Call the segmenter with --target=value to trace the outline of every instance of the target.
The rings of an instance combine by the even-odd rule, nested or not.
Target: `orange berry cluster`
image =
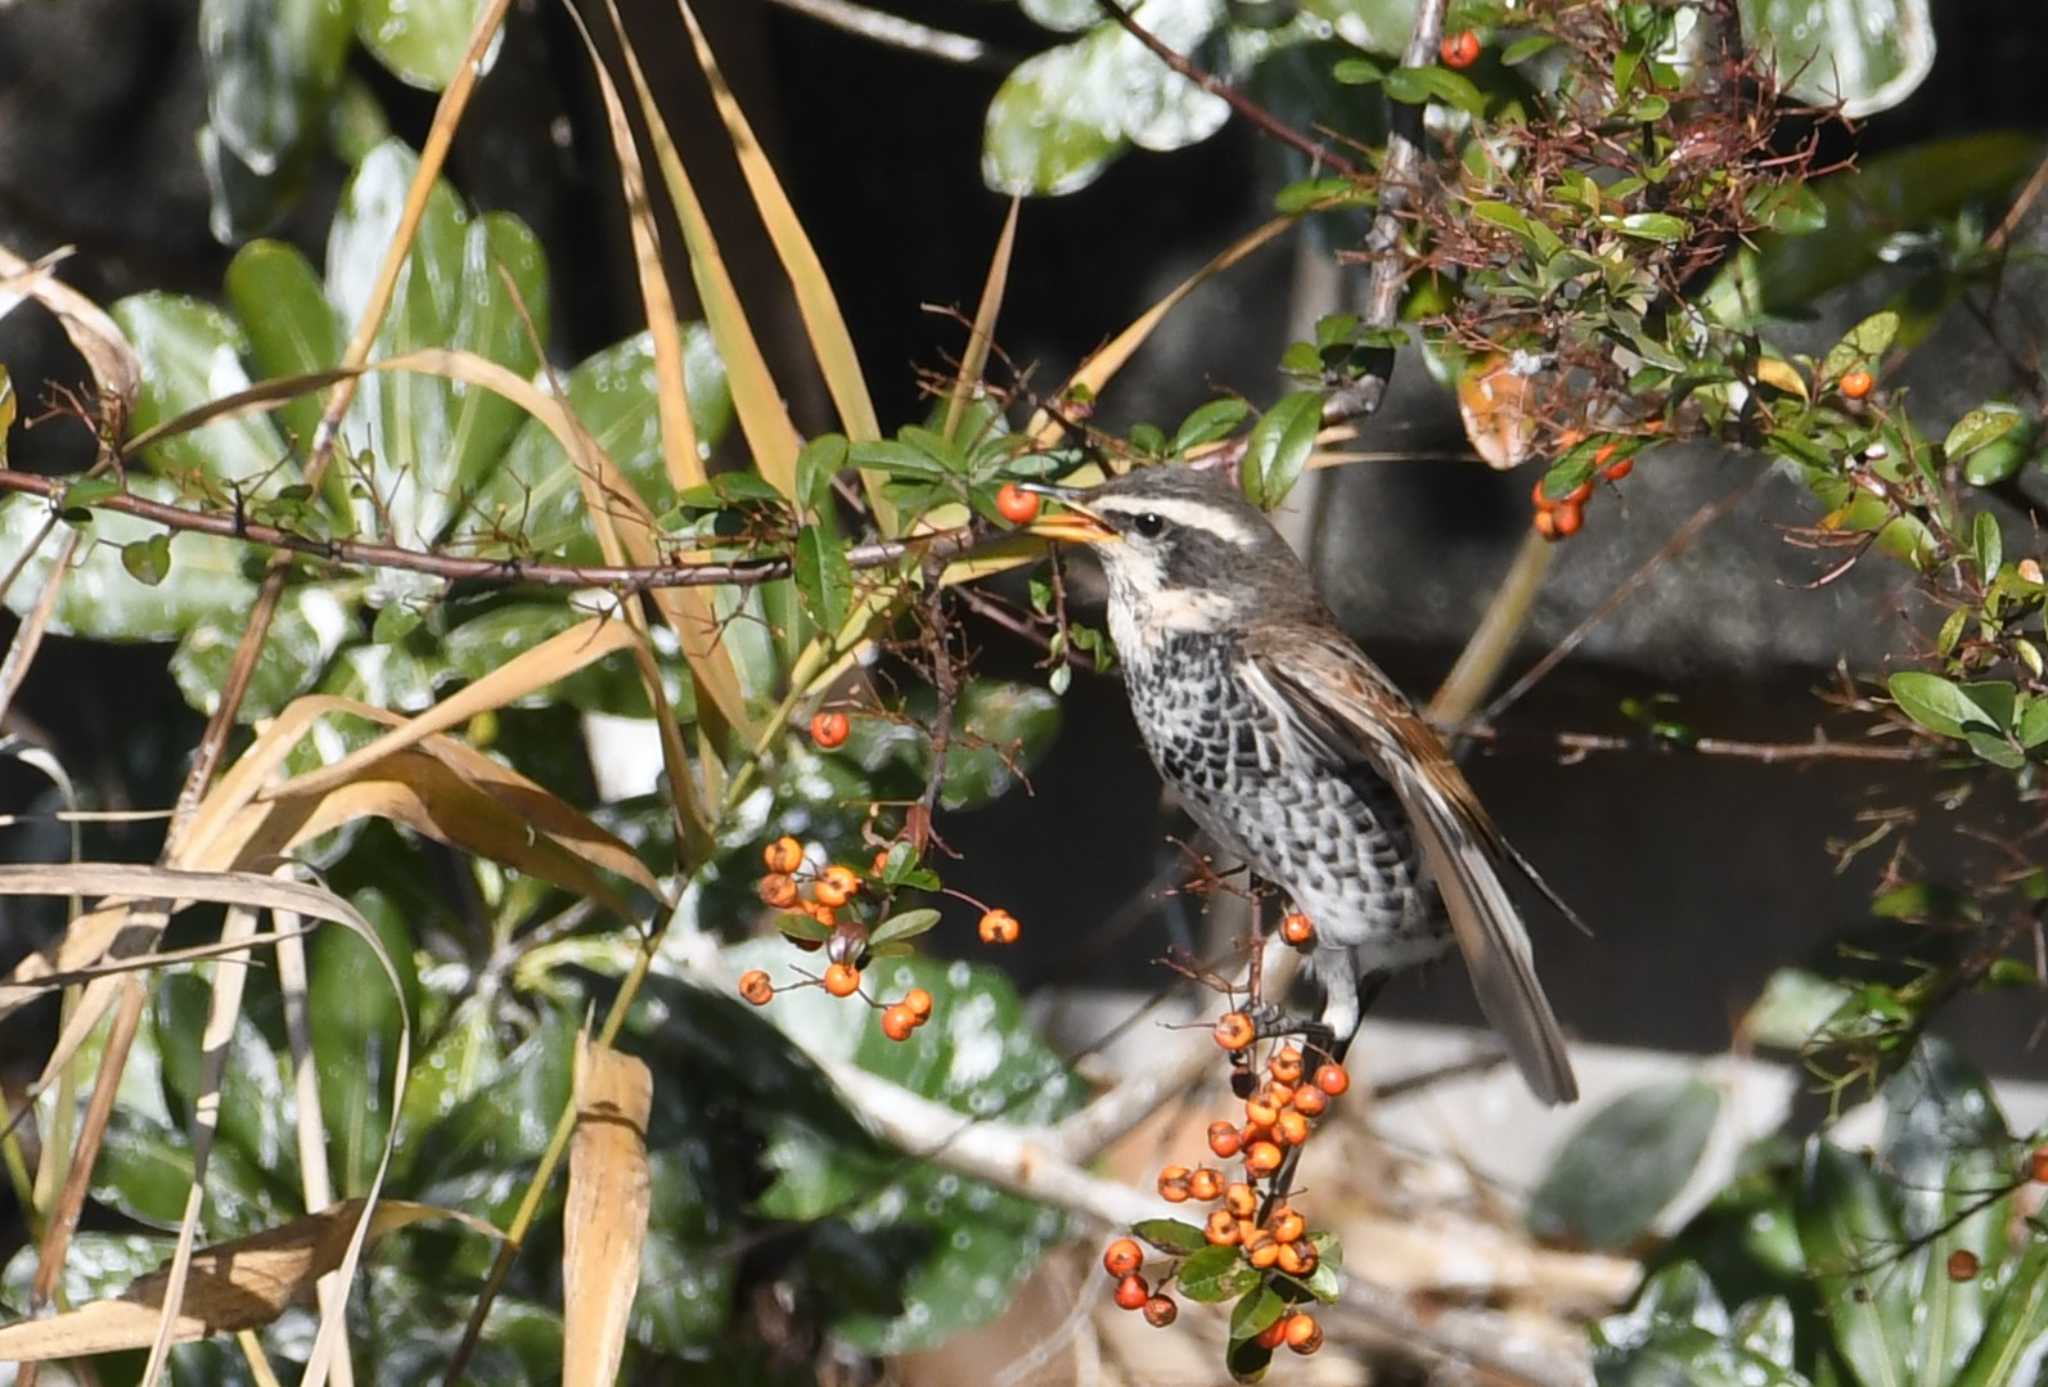
[[[1327,1111],[1330,1100],[1348,1090],[1349,1076],[1339,1064],[1324,1064],[1304,1083],[1305,1061],[1300,1049],[1290,1046],[1276,1051],[1269,1060],[1269,1083],[1246,1099],[1246,1120],[1242,1126],[1227,1120],[1213,1123],[1207,1132],[1211,1151],[1222,1159],[1243,1158],[1254,1178],[1271,1174],[1281,1166],[1286,1148],[1305,1144],[1313,1130],[1311,1123]],[[1216,1027],[1217,1042],[1233,1052],[1243,1049],[1253,1028],[1249,1018],[1239,1011],[1224,1016]],[[1190,1185],[1191,1195],[1204,1197]]]
[[[1594,495],[1593,480],[1589,478],[1560,500],[1545,495],[1544,480],[1539,478],[1532,490],[1533,526],[1546,540],[1555,541],[1566,539],[1577,533],[1583,525],[1584,507]],[[1593,463],[1600,476],[1610,482],[1617,482],[1629,475],[1635,464],[1633,455],[1614,458],[1621,444],[1608,442],[1595,451]]]
[[[1147,1322],[1154,1327],[1164,1328],[1177,1318],[1177,1305],[1172,1298],[1162,1293],[1155,1294],[1142,1274],[1143,1252],[1136,1240],[1127,1237],[1114,1240],[1105,1251],[1103,1262],[1105,1272],[1117,1282],[1114,1298],[1116,1305],[1125,1310],[1142,1311]]]
[[[861,990],[861,964],[866,959],[865,932],[857,923],[841,924],[837,912],[858,897],[863,885],[862,876],[851,867],[837,864],[807,873],[801,842],[785,835],[768,844],[762,854],[767,870],[756,885],[759,896],[769,906],[800,913],[832,931],[832,960],[817,983],[835,997],[848,997]],[[890,1040],[903,1042],[932,1015],[934,1001],[929,991],[917,986],[894,1004],[872,1003],[882,1011],[880,1026]],[[766,970],[754,969],[743,974],[737,988],[744,999],[757,1006],[767,1005],[776,991]],[[811,952],[825,946],[827,941],[793,934],[786,936],[798,948]],[[889,853],[885,848],[874,858],[873,873],[879,877],[886,869]]]

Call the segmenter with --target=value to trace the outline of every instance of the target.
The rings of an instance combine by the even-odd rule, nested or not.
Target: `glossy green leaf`
[[[1997,728],[2002,725],[1992,720],[1989,713],[1952,681],[1924,671],[1902,671],[1891,675],[1887,688],[1902,711],[1922,726],[1946,736],[1962,736],[1966,726]]]
[[[1261,1285],[1242,1296],[1233,1308],[1229,1328],[1230,1337],[1234,1342],[1253,1338],[1267,1329],[1287,1312],[1287,1303],[1269,1287]]]
[[[1972,529],[1972,550],[1981,579],[1988,583],[1997,576],[2003,559],[2001,530],[1996,517],[1988,511],[1977,514]]]
[[[908,940],[929,931],[940,922],[941,914],[937,909],[919,908],[898,913],[876,927],[870,935],[869,942],[873,946]]]
[[[1618,216],[1602,216],[1601,223],[1610,229],[1633,238],[1663,243],[1675,242],[1684,238],[1688,230],[1687,223],[1679,217],[1663,213],[1642,212]]]
[[[1204,1303],[1218,1302],[1242,1295],[1260,1284],[1261,1276],[1235,1247],[1211,1246],[1197,1251],[1182,1263],[1177,1282],[1183,1295],[1189,1300]]]
[[[844,626],[852,604],[854,576],[843,549],[820,525],[806,525],[799,533],[794,554],[794,577],[808,614],[821,630],[836,632]]]
[[[238,712],[237,721],[246,725],[276,715],[292,699],[312,689],[343,642],[358,634],[347,589],[331,585],[303,584],[286,588]],[[246,628],[246,609],[232,609],[203,616],[186,631],[170,661],[170,670],[188,704],[204,714],[214,710]]]
[[[1502,66],[1514,67],[1551,48],[1558,42],[1554,35],[1538,33],[1519,38],[1501,53]]]
[[[1240,467],[1240,478],[1246,496],[1255,504],[1270,510],[1280,505],[1297,481],[1312,451],[1321,422],[1322,392],[1304,389],[1285,396],[1265,413],[1251,431]]]
[[[1128,146],[1170,151],[1201,141],[1216,131],[1228,116],[1228,105],[1174,73],[1120,25],[1103,22],[1079,39],[1028,58],[1009,74],[990,105],[984,125],[982,175],[989,188],[1009,194],[1060,195],[1088,186]],[[1147,0],[1133,8],[1137,21],[1175,51],[1194,52],[1222,14],[1219,0]]]
[[[1944,455],[1950,463],[1960,462],[2009,434],[2024,423],[2025,415],[2010,406],[1987,406],[1967,412],[1951,429],[1943,444]]]
[[[449,83],[465,53],[485,0],[356,0],[355,29],[361,42],[391,74],[414,86],[438,92]],[[487,73],[503,38],[501,33],[486,50],[482,66]]]
[[[403,1000],[392,992],[386,974],[367,943],[343,929],[322,929],[313,935],[308,953],[309,1013],[334,1185],[340,1198],[363,1193],[375,1171],[392,1114],[388,1108],[398,1040],[406,1015],[419,1016],[413,937],[399,909],[379,890],[356,892],[353,902],[374,927],[407,992]]]
[[[1242,399],[1231,398],[1211,401],[1199,407],[1186,417],[1175,432],[1169,449],[1176,454],[1227,437],[1250,413],[1250,406]]]
[[[1527,1222],[1539,1237],[1602,1249],[1624,1249],[1641,1236],[1690,1178],[1706,1146],[1719,1113],[1719,1091],[1699,1080],[1680,1080],[1644,1087],[1620,1097],[1593,1115],[1567,1140],[1531,1199]]]
[[[968,682],[955,713],[956,733],[948,748],[940,802],[948,810],[979,808],[1008,793],[1049,748],[1061,725],[1061,704],[1055,695],[1034,685],[979,679]]]
[[[136,581],[152,588],[160,584],[169,576],[171,562],[170,535],[160,533],[144,539],[132,541],[122,546],[120,552],[123,567]]]
[[[1187,1255],[1201,1251],[1209,1245],[1202,1229],[1194,1224],[1169,1218],[1140,1221],[1132,1227],[1133,1234],[1161,1252],[1171,1255]]]
[[[1845,115],[1861,118],[1899,105],[1920,85],[1933,65],[1936,38],[1927,0],[1740,0],[1743,35],[1774,67],[1792,97],[1822,105],[1840,103]]]
[[[574,562],[599,562],[601,554],[586,517],[576,468],[545,427],[531,419],[519,429],[501,464],[484,481],[458,531],[482,542],[505,536],[520,536],[532,550]],[[674,506],[676,493],[666,475],[662,457],[652,347],[643,332],[594,354],[569,372],[565,382],[568,401],[581,422],[657,515]],[[732,420],[730,393],[708,331],[699,323],[684,324],[684,369],[693,422],[705,455],[724,436]]]
[[[332,367],[341,360],[347,332],[326,297],[316,271],[296,247],[280,241],[258,240],[245,245],[230,264],[225,279],[225,296],[247,334],[249,363],[257,379],[300,375]],[[303,459],[308,453],[323,407],[322,395],[314,392],[287,403],[274,416]]]
[[[1808,1265],[1812,1268],[1835,1346],[1867,1387],[1897,1387],[1905,1381],[1917,1286],[1897,1272],[1895,1263],[1902,1232],[1883,1195],[1880,1178],[1861,1158],[1816,1137],[1807,1144],[1797,1213],[1800,1239]]]
[[[188,297],[151,291],[118,301],[110,312],[136,350],[143,369],[142,385],[130,422],[131,436],[251,384],[241,361],[250,344],[238,325],[223,311]],[[236,485],[249,494],[267,494],[298,481],[298,472],[272,422],[261,414],[215,422],[150,447],[143,458],[159,474],[175,480],[193,474],[223,489]]]
[[[272,180],[295,192],[298,180],[295,165],[303,165],[320,142],[328,102],[339,82],[351,42],[348,0],[203,0],[199,12],[199,36],[207,89],[207,138],[217,143],[216,173],[224,161],[240,165],[253,185]],[[234,209],[216,198],[214,224],[240,220]]]
[[[447,345],[496,362],[524,379],[539,367],[550,329],[551,307],[547,260],[537,237],[522,221],[508,214],[493,212],[470,223],[464,243],[456,313]],[[474,489],[499,458],[526,416],[518,406],[489,390],[459,381],[444,384],[451,401],[450,440],[454,485],[463,493]]]

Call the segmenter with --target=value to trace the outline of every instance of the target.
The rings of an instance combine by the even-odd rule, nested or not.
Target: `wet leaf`
[[[130,423],[131,436],[251,384],[241,361],[251,344],[238,325],[224,312],[195,299],[151,291],[118,301],[110,312],[137,351],[143,370],[142,386]],[[262,414],[212,423],[149,447],[143,458],[157,473],[173,480],[195,475],[223,489],[237,487],[250,494],[268,494],[300,480],[275,426]]]
[[[2009,406],[1987,406],[1967,412],[1950,430],[1943,444],[1943,451],[1948,463],[1958,463],[2001,439],[2023,424],[2025,417],[2021,412]]]
[[[393,965],[398,968],[405,987],[404,1011],[370,947],[351,932],[324,929],[313,936],[308,949],[309,998],[314,1052],[319,1062],[321,1108],[330,1144],[330,1165],[337,1190],[351,1197],[368,1187],[393,1116],[387,1106],[405,1010],[418,1015],[418,986],[411,933],[396,907],[379,891],[358,892],[354,903],[377,929]]]
[[[1933,65],[1936,38],[1927,0],[1741,0],[1742,34],[1774,65],[1790,96],[1823,105],[1839,102],[1845,115],[1859,119],[1899,105],[1920,85]]]
[[[1590,1118],[1566,1141],[1531,1200],[1528,1225],[1539,1237],[1593,1248],[1622,1249],[1641,1235],[1690,1178],[1712,1132],[1720,1107],[1718,1090],[1699,1080],[1681,1080],[1644,1087],[1615,1100]]]
[[[1298,480],[1312,450],[1321,421],[1321,391],[1304,389],[1284,397],[1268,410],[1251,431],[1239,470],[1244,493],[1253,503],[1269,510],[1280,505]]]
[[[279,241],[257,240],[246,244],[230,264],[225,279],[225,296],[247,334],[249,363],[258,380],[307,374],[337,365],[345,347],[345,329],[326,298],[316,271],[296,247]],[[307,456],[323,407],[323,395],[317,391],[287,403],[273,415],[296,448],[302,461]]]
[[[449,83],[468,48],[474,28],[486,0],[355,0],[357,37],[389,72],[413,86],[438,92]],[[487,73],[502,40],[502,30],[486,51],[481,67]]]

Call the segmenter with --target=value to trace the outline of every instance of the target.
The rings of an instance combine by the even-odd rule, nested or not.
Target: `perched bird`
[[[1137,724],[1155,763],[1199,825],[1258,876],[1281,887],[1315,925],[1311,969],[1327,996],[1321,1019],[1342,1054],[1378,986],[1393,972],[1460,948],[1482,1007],[1536,1096],[1549,1103],[1571,1102],[1578,1094],[1562,1035],[1535,972],[1528,935],[1500,875],[1511,864],[1557,901],[1495,828],[1437,736],[1390,681],[1340,630],[1305,569],[1264,514],[1215,474],[1157,464],[1086,491],[1043,488],[1069,507],[1035,521],[1034,534],[1095,545],[1109,584],[1108,618]]]

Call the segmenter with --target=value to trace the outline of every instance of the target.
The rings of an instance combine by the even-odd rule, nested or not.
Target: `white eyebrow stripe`
[[[1147,499],[1134,496],[1105,498],[1094,506],[1105,514],[1119,515],[1156,514],[1175,524],[1209,532],[1234,545],[1245,546],[1252,544],[1257,539],[1241,518],[1222,507],[1203,501],[1185,498],[1165,498]]]

